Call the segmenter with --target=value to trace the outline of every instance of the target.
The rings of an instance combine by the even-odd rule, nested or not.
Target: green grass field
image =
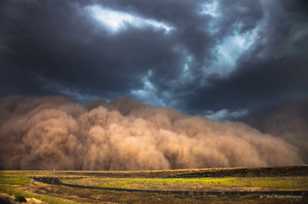
[[[301,167],[293,167],[246,169],[239,168],[227,169],[203,169],[147,171],[37,171],[0,171],[0,203],[13,203],[20,198],[25,198],[31,203],[57,203],[61,204],[84,203],[219,203],[223,204],[232,203],[265,204],[298,203],[308,203],[307,195],[308,193],[308,167],[305,166]],[[57,183],[52,183],[55,179]]]

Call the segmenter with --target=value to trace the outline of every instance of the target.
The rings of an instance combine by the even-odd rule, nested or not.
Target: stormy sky
[[[308,2],[304,0],[257,0],[253,1],[241,0],[234,1],[226,0],[157,0],[153,1],[137,0],[122,1],[118,0],[92,0],[88,1],[76,0],[1,0],[0,8],[0,96],[24,95],[28,96],[63,95],[71,97],[81,102],[100,99],[109,100],[122,96],[128,96],[153,105],[173,107],[181,111],[194,114],[205,115],[212,119],[237,118],[254,111],[270,106],[287,102],[307,99],[308,91]]]

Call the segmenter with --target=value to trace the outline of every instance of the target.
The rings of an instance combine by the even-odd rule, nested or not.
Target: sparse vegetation
[[[9,195],[17,201],[20,201],[24,199],[35,198],[47,203],[56,204],[97,203],[106,203],[111,202],[124,203],[213,203],[230,204],[240,202],[255,204],[301,203],[308,198],[300,194],[308,195],[308,177],[305,173],[305,167],[301,167],[301,172],[296,168],[279,168],[270,170],[266,169],[244,169],[240,170],[228,169],[212,169],[167,171],[115,171],[111,172],[101,171],[60,171],[56,172],[44,171],[2,171],[0,174],[0,192]],[[281,171],[283,176],[278,176],[268,172]],[[217,196],[208,192],[225,192],[226,194],[222,194]],[[245,171],[244,175],[239,176],[238,171]],[[227,194],[228,192],[239,192],[243,194]],[[272,192],[272,194],[266,194],[262,195],[262,192]],[[285,175],[288,170],[290,172],[290,176]],[[261,192],[261,194],[253,194],[256,192]],[[223,177],[224,171],[227,176]],[[52,182],[56,180],[61,182]],[[275,191],[280,193],[276,195]],[[233,176],[230,171],[234,173]],[[259,172],[258,174],[252,172]]]
[[[221,190],[226,191],[235,190],[256,190],[254,189],[263,190],[273,189],[276,190],[303,190],[308,189],[308,177],[258,177],[260,178],[252,177],[247,177],[243,178],[239,177],[213,178],[98,178],[88,177],[90,178],[72,179],[66,179],[62,180],[66,183],[75,184],[86,186],[93,186],[105,188],[111,188],[134,189],[146,190],[150,189],[155,190],[195,190],[199,191],[214,190]]]
[[[24,196],[20,195],[16,194],[18,195],[15,195],[15,201],[18,202],[27,202],[27,201]]]

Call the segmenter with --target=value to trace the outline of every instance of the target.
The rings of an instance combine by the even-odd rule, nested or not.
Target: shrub
[[[20,195],[15,195],[15,201],[18,202],[27,202],[24,196]]]

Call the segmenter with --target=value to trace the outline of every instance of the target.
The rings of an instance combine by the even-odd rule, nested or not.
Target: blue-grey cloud
[[[251,111],[274,103],[278,104],[285,100],[306,98],[307,82],[307,60],[308,18],[306,1],[279,0],[269,1],[262,0],[254,1],[203,0],[189,1],[185,0],[149,1],[134,0],[126,1],[115,0],[111,1],[96,0],[90,1],[75,0],[63,1],[58,0],[36,1],[13,1],[5,0],[0,2],[0,64],[1,68],[0,81],[0,95],[66,95],[79,100],[110,99],[124,95],[135,97],[147,103],[163,106],[172,106],[180,110],[196,114],[226,110],[231,113],[243,109]]]

